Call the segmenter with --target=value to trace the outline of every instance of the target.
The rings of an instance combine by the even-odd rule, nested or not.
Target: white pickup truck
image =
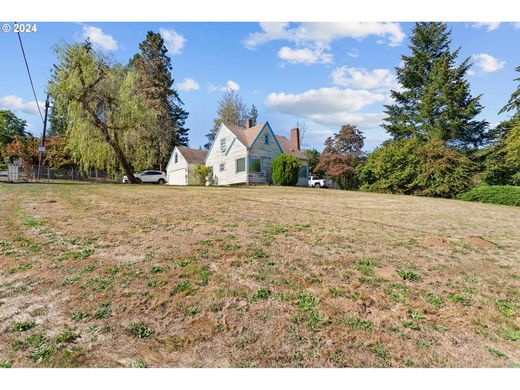
[[[310,176],[308,182],[309,187],[320,188],[332,188],[332,181],[328,179],[326,179],[320,176]]]

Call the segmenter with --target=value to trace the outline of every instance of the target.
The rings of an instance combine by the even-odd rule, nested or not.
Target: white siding
[[[171,158],[167,166],[167,183],[170,185],[189,185],[186,177],[186,173],[188,169],[188,164],[187,162],[177,148],[174,148]],[[175,163],[175,152],[178,156],[178,161]]]
[[[272,160],[283,152],[282,151],[278,144],[274,135],[266,124],[261,131],[250,149],[249,158],[250,162],[255,159],[260,159],[261,161],[262,172],[260,173],[250,172],[250,183],[272,183]],[[265,143],[265,137],[268,136],[268,144]]]
[[[206,165],[212,167],[214,180],[216,185],[229,185],[234,184],[247,183],[247,149],[235,136],[232,132],[223,125],[222,125],[215,140],[206,160]],[[240,158],[246,158],[246,171],[237,173],[236,170],[236,160]],[[226,146],[226,152],[221,152],[221,140],[225,138]],[[224,164],[224,170],[221,172],[219,168],[222,163]]]

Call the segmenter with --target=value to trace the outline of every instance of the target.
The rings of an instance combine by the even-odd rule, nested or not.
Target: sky
[[[189,146],[196,148],[206,143],[206,136],[216,116],[218,100],[226,90],[236,90],[248,106],[254,104],[259,112],[259,121],[269,121],[275,133],[287,136],[296,123],[305,123],[304,148],[322,149],[325,138],[338,131],[343,123],[355,124],[365,133],[365,148],[370,151],[389,137],[381,127],[384,105],[390,102],[390,90],[399,88],[395,78],[395,67],[399,65],[403,54],[409,54],[408,45],[413,23],[374,22],[368,23],[274,23],[187,23],[140,23],[128,22],[106,23],[47,23],[35,23],[37,31],[21,33],[37,96],[43,110],[46,87],[55,58],[53,48],[56,44],[82,42],[87,36],[96,47],[117,62],[126,64],[138,50],[138,45],[150,30],[162,33],[173,67],[174,87],[178,90],[188,112]],[[452,49],[461,47],[459,61],[471,56],[472,67],[468,77],[473,95],[482,95],[481,102],[484,107],[480,117],[495,125],[509,116],[498,113],[518,85],[512,80],[520,76],[514,69],[520,65],[520,51],[517,44],[520,39],[520,23],[461,23],[447,23],[452,32]],[[11,22],[4,22],[10,25],[10,32],[0,32],[0,109],[9,109],[29,123],[27,128],[35,137],[41,134],[43,125],[34,100],[19,43]]]

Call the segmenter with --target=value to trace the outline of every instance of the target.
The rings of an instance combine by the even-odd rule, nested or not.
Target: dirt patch
[[[496,244],[480,236],[468,236],[463,240],[467,243],[482,247],[492,247],[496,245]]]
[[[442,247],[447,246],[447,241],[441,237],[437,236],[429,236],[421,239],[421,244],[425,246],[434,247]]]
[[[390,279],[394,278],[396,274],[396,270],[395,267],[389,266],[384,266],[386,267],[379,268],[375,268],[374,271],[376,275],[385,279]]]

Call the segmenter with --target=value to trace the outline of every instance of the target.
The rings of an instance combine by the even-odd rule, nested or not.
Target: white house
[[[199,185],[204,184],[195,174],[195,167],[199,164],[204,164],[207,153],[207,151],[180,146],[174,147],[174,149],[166,167],[167,179],[167,184],[172,185]]]
[[[246,127],[225,123],[221,124],[205,160],[205,164],[212,168],[213,182],[217,185],[248,184],[261,184],[272,183],[272,159],[283,153],[294,155],[301,161],[302,165],[299,175],[298,185],[306,186],[308,178],[308,160],[300,149],[299,129],[291,129],[291,141],[283,136],[275,135],[268,122],[251,127],[251,123],[248,119]]]

